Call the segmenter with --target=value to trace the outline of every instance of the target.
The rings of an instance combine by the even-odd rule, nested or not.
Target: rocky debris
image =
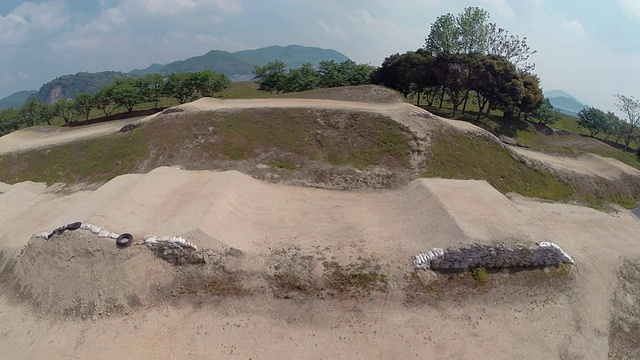
[[[178,265],[189,264],[205,263],[205,253],[198,250],[197,246],[178,236],[156,238],[158,237],[150,236],[145,239],[144,243],[147,248],[152,251],[160,258],[172,264]]]
[[[530,246],[519,244],[515,245],[497,244],[473,244],[465,247],[443,249],[437,248],[415,255],[414,266],[415,270],[440,269],[470,269],[478,267],[495,268],[522,267],[535,267],[574,263],[573,259],[560,248],[557,244],[549,242],[540,242]]]
[[[138,123],[131,123],[123,126],[119,131],[121,133],[125,133],[131,131],[140,126],[140,124]]]

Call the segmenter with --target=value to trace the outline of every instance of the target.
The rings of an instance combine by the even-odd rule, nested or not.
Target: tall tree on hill
[[[476,53],[485,53],[487,49],[487,39],[489,27],[488,26],[489,13],[481,8],[475,7],[468,7],[456,17],[456,24],[458,29],[457,33],[459,37],[460,52],[467,54]]]
[[[521,38],[516,35],[512,35],[506,30],[497,26],[495,23],[488,24],[487,39],[487,54],[492,55],[498,55],[504,57],[515,65],[521,72],[526,73],[533,71],[535,67],[535,63],[529,63],[528,61],[531,55],[533,55],[538,52],[530,48],[526,41],[526,37]]]
[[[415,52],[408,52],[404,54],[395,54],[386,58],[382,65],[371,74],[371,83],[385,86],[401,92],[406,97],[410,94],[414,94],[418,95],[418,106],[420,94],[429,88],[438,87],[437,78],[433,68],[434,58],[424,50],[420,49]],[[430,106],[433,102],[432,95],[430,98]]]
[[[558,115],[553,108],[548,100],[544,98],[542,90],[540,87],[540,80],[537,75],[529,74],[520,74],[524,90],[522,98],[518,106],[518,108],[520,115],[527,119],[532,116],[538,119],[539,122],[545,124],[552,124],[558,120]]]
[[[444,53],[453,54],[459,53],[461,51],[461,47],[459,29],[457,25],[455,16],[449,13],[444,15],[439,16],[431,26],[430,32],[428,36],[425,40],[425,50],[433,56]]]
[[[637,135],[636,130],[640,124],[640,101],[631,96],[630,97],[620,94],[615,94],[616,99],[615,107],[619,110],[626,116],[627,123],[626,129],[623,136],[623,140],[625,144],[625,151],[628,151],[631,143],[636,139]]]

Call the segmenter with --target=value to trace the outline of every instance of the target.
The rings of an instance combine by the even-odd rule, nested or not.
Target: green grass
[[[82,182],[99,183],[123,174],[136,172],[136,168],[141,159],[145,158],[148,153],[149,144],[152,140],[142,131],[137,129],[126,134],[115,134],[106,136],[93,140],[88,140],[65,144],[44,150],[33,150],[20,153],[8,154],[0,156],[0,174],[3,182],[14,183],[28,180],[50,184],[60,182],[71,184]]]
[[[522,161],[513,157],[508,151],[503,149],[496,144],[455,131],[444,131],[433,137],[429,155],[424,166],[423,175],[427,177],[436,177],[456,179],[480,179],[485,180],[502,193],[515,192],[525,196],[534,197],[556,201],[567,201],[573,192],[571,185],[558,179],[550,173],[530,168]]]
[[[286,109],[248,109],[241,112],[200,112],[187,117],[177,116],[163,116],[128,133],[120,133],[94,139],[75,142],[42,150],[34,150],[0,156],[0,181],[12,183],[28,180],[48,183],[63,182],[69,184],[82,182],[101,183],[123,174],[146,172],[158,166],[181,164],[188,168],[209,169],[219,168],[220,162],[252,159],[268,153],[274,154],[272,160],[266,160],[275,167],[292,170],[299,168],[311,159],[329,164],[363,168],[370,166],[382,166],[392,169],[404,170],[409,167],[411,133],[406,127],[386,117],[374,114],[328,110]]]

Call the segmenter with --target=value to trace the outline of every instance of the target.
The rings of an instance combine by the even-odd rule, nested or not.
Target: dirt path
[[[547,154],[526,149],[519,147],[509,146],[510,149],[516,153],[543,166],[557,171],[577,173],[582,175],[599,176],[611,180],[618,178],[624,174],[640,176],[640,171],[615,159],[603,157],[589,153],[585,153],[575,156],[560,156]]]
[[[483,181],[419,179],[399,190],[344,192],[263,183],[239,172],[187,171],[164,167],[147,173],[119,176],[96,190],[62,194],[39,183],[0,184],[0,267],[6,266],[0,273],[0,357],[15,359],[49,358],[106,359],[244,358],[261,359],[297,358],[324,359],[329,358],[538,359],[606,359],[611,352],[640,356],[630,339],[639,338],[637,311],[640,293],[620,277],[622,263],[640,263],[640,221],[631,211],[609,214],[573,205],[541,203],[514,195],[508,199]],[[548,271],[491,274],[488,282],[428,272],[415,275],[410,263],[415,252],[462,243],[495,241],[506,242],[555,241],[577,261],[569,275]],[[250,291],[239,294],[209,293],[222,285],[213,281],[190,290],[179,279],[181,274],[199,274],[216,266],[174,267],[153,256],[139,241],[144,235],[197,234],[197,245],[203,248],[235,247],[243,255],[225,256],[223,263],[242,277],[238,283]],[[431,128],[448,124],[466,131],[486,133],[473,125],[439,119],[404,102],[383,105],[320,100],[279,99],[261,100],[202,100],[181,106],[186,111],[232,110],[250,107],[316,107],[381,112],[408,126],[421,144],[427,147]],[[388,289],[356,296],[338,292],[308,295],[294,283],[289,292],[276,296],[273,274],[283,267],[311,276],[327,263],[362,265],[366,259],[375,259],[376,270],[386,276]],[[26,130],[8,139],[0,137],[0,149],[9,152],[112,133],[128,121],[46,134]],[[45,242],[30,235],[74,221],[92,222],[115,232],[132,232],[139,242],[126,250],[113,249],[111,241],[89,236],[61,238],[67,243]],[[313,262],[314,268],[299,267]]]
[[[187,171],[161,167],[148,174],[120,176],[97,190],[62,195],[37,184],[25,183],[0,187],[0,249],[20,249],[34,232],[51,229],[63,223],[79,220],[92,222],[117,231],[131,231],[138,239],[146,234],[168,235],[200,230],[208,235],[197,242],[203,248],[218,246],[218,240],[243,251],[242,271],[255,277],[241,283],[256,290],[252,295],[229,298],[206,294],[153,297],[154,289],[170,285],[171,266],[152,256],[143,246],[117,251],[103,239],[85,237],[65,243],[48,243],[32,238],[20,261],[20,272],[12,272],[21,285],[23,298],[16,298],[6,289],[0,301],[0,355],[19,360],[47,356],[54,358],[243,358],[276,359],[284,353],[297,358],[379,358],[422,357],[449,359],[607,358],[614,306],[612,300],[621,259],[640,259],[640,221],[628,211],[612,215],[577,206],[536,202],[522,198],[508,199],[483,181],[417,180],[401,190],[386,191],[342,192],[263,183],[238,172]],[[494,274],[487,284],[446,279],[444,289],[421,289],[407,280],[412,273],[411,258],[416,251],[474,241],[533,241],[548,240],[557,242],[576,259],[575,271],[563,278],[528,277],[524,274]],[[268,295],[273,284],[261,282],[259,274],[269,274],[272,258],[289,254],[293,261],[310,257],[344,263],[375,255],[389,279],[389,291],[371,297],[275,298]],[[63,306],[69,309],[100,309],[111,306],[121,310],[111,314],[101,313],[85,320],[56,318]],[[35,300],[36,310],[14,303]]]

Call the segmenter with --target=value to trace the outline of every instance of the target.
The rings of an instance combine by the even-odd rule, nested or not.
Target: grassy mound
[[[0,156],[0,181],[12,183],[28,180],[48,183],[63,182],[69,184],[82,182],[101,183],[123,174],[147,172],[158,166],[169,165],[181,165],[193,169],[238,169],[236,163],[248,162],[253,168],[257,164],[265,164],[277,169],[292,170],[308,168],[315,163],[336,167],[347,167],[361,170],[370,166],[387,168],[391,171],[401,171],[409,168],[410,141],[411,137],[409,130],[391,119],[371,113],[324,110],[292,109],[250,109],[241,111],[228,111],[166,114],[147,124],[130,132],[114,134],[99,138],[71,143],[47,149]]]

